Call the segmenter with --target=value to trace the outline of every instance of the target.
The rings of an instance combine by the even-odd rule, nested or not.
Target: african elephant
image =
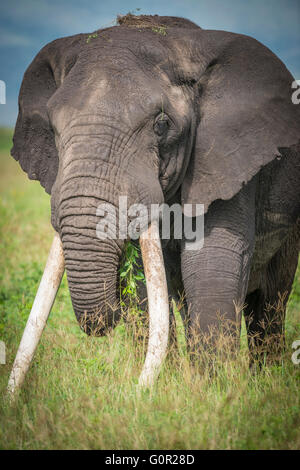
[[[80,34],[55,40],[40,51],[25,73],[19,97],[19,114],[15,129],[12,153],[30,179],[37,179],[51,196],[52,225],[61,239],[71,299],[76,316],[87,333],[103,335],[117,324],[120,314],[117,304],[118,267],[124,243],[123,239],[100,239],[96,235],[96,208],[101,201],[116,206],[119,195],[128,195],[129,204],[138,203],[147,206],[178,201],[182,204],[204,204],[205,212],[204,247],[200,250],[187,250],[185,240],[164,246],[163,253],[170,290],[175,281],[185,291],[188,338],[196,332],[200,339],[219,325],[219,314],[230,324],[236,322],[237,305],[243,306],[249,335],[249,346],[253,352],[269,332],[277,338],[283,329],[284,314],[268,329],[262,326],[276,314],[276,303],[280,292],[283,312],[290,292],[298,260],[300,163],[299,159],[300,107],[292,102],[292,76],[281,61],[266,47],[251,37],[223,31],[205,30],[190,21],[177,17],[137,16],[129,15],[119,18],[117,26],[101,29],[92,34]],[[165,293],[163,269],[160,285],[162,290],[156,296],[156,303]],[[157,335],[157,349],[162,340]]]

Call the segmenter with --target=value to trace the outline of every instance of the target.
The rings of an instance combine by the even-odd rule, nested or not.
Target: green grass
[[[245,332],[243,328],[241,352],[236,359],[216,362],[217,376],[212,380],[207,372],[199,373],[192,370],[186,358],[182,328],[179,336],[179,353],[170,353],[157,384],[152,391],[137,393],[136,383],[143,363],[144,345],[136,341],[131,329],[127,329],[121,324],[108,338],[89,338],[80,331],[72,310],[66,279],[64,279],[34,360],[18,399],[10,406],[4,394],[13,360],[37,289],[53,234],[50,222],[49,198],[37,182],[29,181],[9,154],[11,134],[10,130],[0,130],[0,180],[1,242],[0,337],[6,343],[7,365],[0,365],[0,449],[288,449],[300,449],[300,398],[299,389],[300,365],[294,365],[291,360],[293,340],[300,339],[300,301],[299,272],[289,304],[286,327],[287,337],[287,349],[281,366],[266,368],[260,375],[249,374]]]

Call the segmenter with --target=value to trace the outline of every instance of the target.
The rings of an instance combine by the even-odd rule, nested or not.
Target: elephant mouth
[[[149,337],[148,348],[144,365],[139,380],[139,387],[150,387],[155,381],[166,354],[169,330],[169,307],[166,277],[158,225],[158,221],[152,221],[148,227],[140,236],[140,244],[145,273],[148,300],[149,322]],[[8,390],[11,395],[22,384],[45,326],[53,304],[64,272],[65,266],[62,244],[59,236],[56,232],[54,238],[47,262],[23,335],[13,366],[9,381]]]

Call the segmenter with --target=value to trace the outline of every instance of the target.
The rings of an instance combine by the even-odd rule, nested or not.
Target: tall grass
[[[299,389],[300,367],[291,362],[291,343],[300,337],[300,304],[299,271],[289,304],[286,327],[287,347],[281,366],[271,366],[255,376],[249,372],[245,331],[243,327],[240,352],[236,358],[216,361],[214,378],[207,369],[201,372],[193,370],[186,356],[182,324],[178,315],[179,339],[178,351],[172,348],[157,384],[152,391],[137,393],[136,383],[144,360],[145,344],[137,339],[133,329],[120,324],[110,336],[103,338],[89,338],[79,329],[73,313],[65,277],[37,352],[21,392],[13,404],[8,403],[5,392],[10,370],[40,279],[52,237],[50,222],[49,198],[37,182],[29,181],[8,153],[12,133],[8,130],[0,130],[1,260],[0,319],[0,339],[6,342],[7,364],[0,367],[0,449],[255,449],[300,449],[300,398]]]

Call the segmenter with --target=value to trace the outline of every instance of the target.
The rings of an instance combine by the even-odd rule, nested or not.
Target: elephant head
[[[70,292],[75,313],[87,333],[103,334],[115,325],[120,316],[117,304],[118,267],[124,240],[96,236],[96,210],[101,202],[117,207],[119,196],[127,195],[129,204],[138,203],[147,206],[171,201],[175,194],[180,194],[182,204],[203,203],[206,209],[217,199],[229,200],[263,167],[278,155],[278,147],[288,147],[298,139],[298,128],[290,98],[292,78],[282,63],[265,47],[252,38],[222,31],[205,31],[188,20],[168,17],[128,16],[119,21],[120,25],[97,31],[93,35],[82,34],[56,40],[43,48],[26,71],[20,93],[18,118],[15,130],[12,154],[31,179],[37,179],[51,196],[52,224],[61,239]]]

